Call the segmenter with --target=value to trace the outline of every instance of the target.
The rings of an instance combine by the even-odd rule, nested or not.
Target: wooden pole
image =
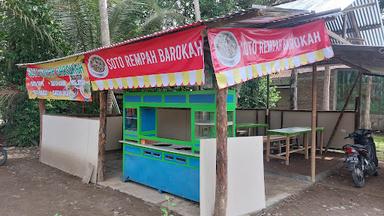
[[[216,102],[217,106],[216,127],[216,143],[217,147],[216,158],[216,186],[215,201],[214,216],[226,216],[227,198],[227,187],[228,183],[227,172],[228,167],[227,160],[227,102],[228,88],[218,89],[217,92]]]
[[[269,104],[270,100],[270,76],[268,73],[267,78],[267,94],[266,109],[266,122],[268,125],[268,129],[270,129],[270,102]]]
[[[199,0],[193,0],[194,8],[195,17],[195,21],[200,21],[201,19],[200,7]]]
[[[312,116],[311,127],[312,131],[311,136],[312,136],[311,145],[311,178],[312,182],[315,182],[316,180],[316,139],[317,135],[316,131],[317,125],[317,67],[314,63],[313,67],[312,78]]]
[[[110,93],[103,91],[99,92],[100,112],[99,121],[99,130],[98,153],[97,177],[97,182],[104,181],[104,170],[105,154],[106,132],[106,118],[108,106],[107,95],[113,93],[111,90]],[[99,0],[100,25],[101,41],[102,46],[106,46],[110,45],[110,35],[108,17],[107,0]],[[111,101],[109,106],[112,107],[112,103]]]
[[[97,181],[99,182],[104,181],[104,170],[105,154],[106,134],[106,126],[107,118],[106,120],[107,112],[107,93],[106,91],[103,91],[99,92],[100,112],[99,119],[100,123],[99,124],[99,136],[98,151],[98,155],[97,176]]]
[[[45,104],[45,100],[41,99],[39,99],[39,112],[40,124],[39,145],[40,151],[41,153],[42,140],[43,136],[42,131],[43,133],[43,115],[45,114],[46,110]]]
[[[325,66],[324,74],[323,87],[323,97],[322,106],[322,110],[327,111],[329,111],[330,107],[330,89],[331,77],[331,73],[330,66]]]
[[[297,88],[298,74],[296,69],[292,69],[291,72],[290,82],[291,86],[290,97],[290,107],[292,110],[296,110],[298,109],[297,96]]]
[[[328,141],[325,149],[325,153],[327,153],[329,147],[333,139],[340,124],[345,111],[350,99],[354,89],[357,83],[362,76],[362,74],[360,71],[359,74],[354,81],[353,85],[350,90],[345,102],[342,109],[340,114],[335,125],[333,129],[330,137]]]

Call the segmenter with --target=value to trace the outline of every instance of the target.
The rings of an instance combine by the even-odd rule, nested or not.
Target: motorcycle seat
[[[348,146],[358,149],[366,149],[366,146],[359,144],[348,144]]]

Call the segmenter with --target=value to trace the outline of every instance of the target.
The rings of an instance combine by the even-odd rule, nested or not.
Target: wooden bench
[[[282,148],[286,147],[286,138],[285,136],[275,135],[271,135],[270,137],[271,149],[277,149],[280,155],[282,152]],[[264,151],[266,148],[267,140],[267,136],[263,136]],[[290,137],[291,140],[297,140],[297,138],[298,137]],[[292,145],[293,144],[297,144],[297,141],[295,142],[290,142],[291,147]]]

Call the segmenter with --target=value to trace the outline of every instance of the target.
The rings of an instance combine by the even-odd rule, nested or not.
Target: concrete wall
[[[227,150],[228,152],[228,186],[227,216],[248,215],[264,208],[266,204],[265,197],[263,150],[263,141],[261,136],[256,137],[244,137],[228,138]],[[213,216],[216,181],[216,139],[201,139],[200,160],[200,216]]]
[[[65,116],[45,115],[43,117],[43,128],[40,160],[41,162],[76,176],[81,177],[85,175],[88,163],[92,164],[97,170],[98,150],[98,142],[99,118],[73,117]],[[118,116],[114,117],[107,117],[107,138],[106,150],[113,150],[120,149],[122,145],[117,142],[122,139],[122,116]],[[96,182],[96,175],[94,171],[91,181]]]
[[[43,115],[43,122],[42,139],[40,160],[41,162],[76,176],[83,177],[86,172],[87,167],[89,163],[93,165],[95,169],[93,170],[97,170],[98,150],[98,140],[99,120],[96,118],[83,118],[63,116]],[[91,180],[92,182],[96,182],[96,176],[94,171]]]
[[[279,110],[270,110],[270,128],[275,129],[285,127],[294,127],[298,126],[303,127],[311,127],[311,111],[307,111]],[[355,119],[355,112],[345,112],[341,122],[338,130],[331,144],[332,148],[340,149],[343,145],[350,142],[350,140],[343,140],[346,135],[345,131],[349,133],[354,131]],[[325,146],[328,141],[338,118],[341,112],[329,111],[331,112],[323,111],[319,111],[318,114],[318,126],[325,128],[324,136],[324,140]],[[237,123],[264,123],[265,110],[237,110]],[[258,122],[256,119],[256,112],[258,116]]]

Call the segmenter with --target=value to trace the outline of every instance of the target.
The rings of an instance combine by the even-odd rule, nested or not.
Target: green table
[[[269,161],[270,157],[287,160],[286,161],[286,165],[289,165],[289,159],[290,153],[304,151],[305,157],[307,160],[308,158],[308,134],[312,132],[311,128],[307,127],[287,127],[289,128],[285,128],[277,129],[267,130],[267,139],[266,160]],[[278,154],[271,155],[270,152],[271,145],[270,140],[273,135],[277,136],[276,135],[285,137],[286,147],[285,152],[282,152]],[[293,150],[290,150],[290,140],[292,137],[296,137],[299,136],[303,136],[304,142],[304,147]],[[317,127],[316,132],[320,132],[320,153],[322,154],[324,139],[324,128],[322,127]]]
[[[267,128],[268,126],[268,124],[262,123],[237,123],[236,126],[236,130],[239,129],[248,129],[248,135],[251,135],[251,130],[254,128]]]

